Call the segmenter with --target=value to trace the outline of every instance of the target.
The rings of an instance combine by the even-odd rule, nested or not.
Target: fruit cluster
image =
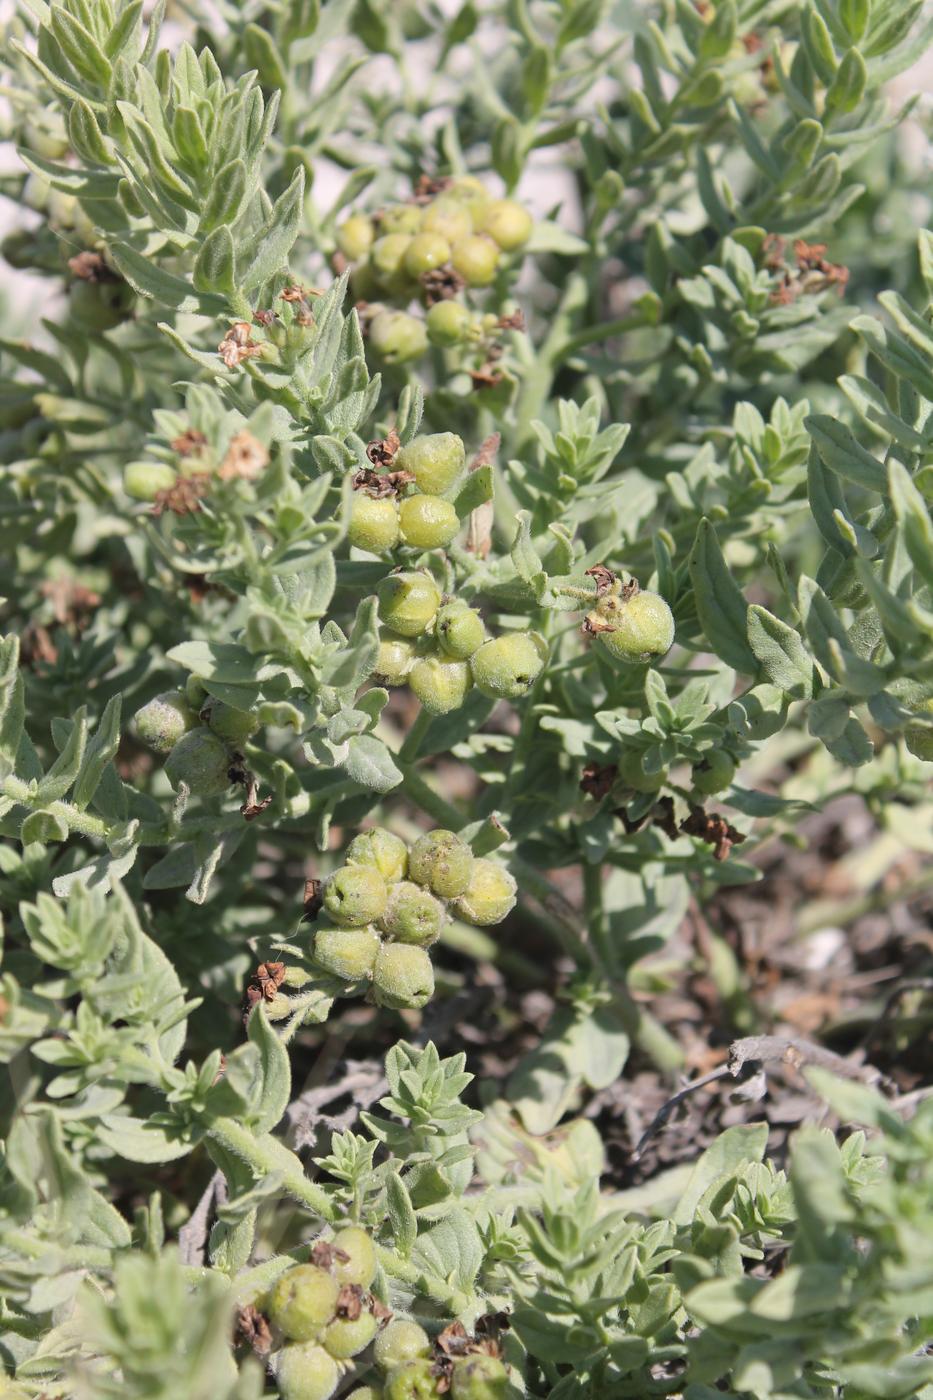
[[[447,432],[419,436],[398,451],[391,460],[392,471],[382,474],[367,469],[358,475],[348,530],[348,539],[353,546],[375,554],[384,554],[401,545],[420,551],[448,546],[459,531],[461,523],[452,500],[463,475],[465,464],[465,445],[458,435]]]
[[[410,848],[398,837],[381,828],[372,828],[355,837],[347,849],[346,864],[335,871],[323,885],[321,908],[313,938],[312,957],[319,967],[351,987],[368,991],[375,1003],[397,1009],[423,1007],[434,993],[434,972],[427,949],[439,938],[450,911],[467,923],[483,927],[501,922],[515,905],[516,883],[508,871],[494,861],[474,856],[466,843],[452,831],[434,830],[418,838]]]
[[[377,356],[390,363],[417,359],[431,343],[444,349],[481,340],[497,324],[497,318],[475,314],[456,297],[467,290],[487,287],[493,282],[504,259],[521,248],[532,234],[533,221],[526,208],[514,200],[492,198],[480,179],[468,176],[435,182],[429,193],[417,194],[410,202],[388,206],[373,217],[354,213],[339,228],[337,238],[339,252],[353,267],[352,287],[355,298],[370,310],[367,320],[370,342]],[[406,306],[416,297],[429,308],[423,319],[397,308]]]
[[[444,1333],[433,1347],[427,1333],[414,1321],[394,1318],[376,1339],[373,1359],[384,1377],[382,1387],[373,1386],[352,1392],[348,1400],[430,1400],[448,1394],[452,1400],[504,1400],[509,1388],[507,1368],[494,1352],[498,1348],[469,1338],[457,1323],[452,1329],[454,1346],[444,1346]]]
[[[138,738],[157,753],[166,754],[165,771],[174,788],[185,782],[191,794],[204,797],[220,795],[232,785],[230,771],[239,757],[239,750],[258,729],[259,721],[253,713],[239,710],[208,695],[198,678],[190,676],[184,690],[165,691],[157,695],[134,715],[134,729]]]

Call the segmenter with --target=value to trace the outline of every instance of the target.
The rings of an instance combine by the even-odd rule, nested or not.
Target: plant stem
[[[463,816],[460,811],[434,791],[413,767],[409,767],[404,770],[403,787],[406,795],[411,801],[444,827],[456,831],[463,825]]]

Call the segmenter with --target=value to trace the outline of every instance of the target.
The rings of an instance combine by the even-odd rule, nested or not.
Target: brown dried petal
[[[615,764],[602,765],[592,762],[585,765],[579,785],[582,791],[598,801],[603,799],[611,790],[616,780],[618,771]]]
[[[355,1284],[346,1284],[339,1290],[336,1306],[336,1315],[349,1321],[354,1321],[359,1318],[363,1310],[364,1293],[362,1288]]]
[[[152,514],[160,516],[166,509],[179,516],[194,513],[201,509],[200,500],[210,490],[210,474],[201,472],[183,477],[179,477],[173,485],[157,493],[151,509]]]
[[[268,465],[270,459],[268,449],[247,430],[241,430],[231,439],[226,453],[218,469],[218,475],[222,480],[240,479],[253,480],[263,472]]]

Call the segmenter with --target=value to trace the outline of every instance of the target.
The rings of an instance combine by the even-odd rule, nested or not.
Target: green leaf
[[[810,415],[804,421],[804,425],[810,434],[825,465],[842,477],[875,492],[884,493],[888,484],[883,464],[857,442],[849,428],[837,420],[826,415]]]
[[[700,522],[688,561],[688,566],[698,616],[706,637],[715,651],[729,666],[752,676],[758,669],[757,660],[748,643],[747,604],[727,565],[714,529],[709,520],[704,518]]]
[[[195,290],[202,293],[212,293],[221,292],[229,294],[235,292],[235,249],[233,236],[229,227],[223,224],[207,236],[198,253],[194,266],[192,279]]]
[[[674,1222],[681,1225],[689,1225],[700,1201],[714,1183],[732,1175],[745,1163],[762,1161],[768,1138],[768,1124],[763,1122],[727,1128],[698,1159],[673,1215]]]
[[[142,1119],[116,1114],[108,1114],[101,1118],[95,1129],[95,1135],[98,1141],[115,1155],[132,1162],[151,1164],[173,1161],[189,1154],[197,1143],[180,1126],[171,1130],[161,1127],[149,1119]]]
[[[906,469],[900,462],[892,457],[888,470],[889,492],[893,509],[906,549],[915,568],[929,586],[933,586],[933,524],[923,499]]]
[[[259,233],[247,240],[244,248],[237,253],[237,280],[242,291],[250,291],[268,280],[285,266],[299,231],[304,203],[304,170],[299,166],[290,184],[276,202],[268,218]]]
[[[235,158],[222,167],[212,178],[210,192],[201,214],[199,228],[201,232],[208,232],[226,224],[234,224],[239,216],[248,193],[247,166],[241,158]]]
[[[291,1071],[288,1051],[282,1039],[270,1025],[264,1003],[260,1000],[249,1017],[248,1040],[259,1049],[258,1103],[254,1104],[250,1114],[250,1125],[257,1134],[269,1132],[280,1120],[288,1105],[291,1091]]]
[[[394,1172],[386,1177],[386,1209],[393,1238],[396,1247],[403,1258],[410,1257],[417,1235],[417,1220],[408,1191],[400,1175]]]
[[[868,76],[864,60],[858,50],[852,48],[846,52],[826,93],[826,112],[846,114],[852,112],[858,105],[865,93]]]
[[[475,470],[470,472],[456,497],[454,504],[457,515],[462,520],[474,510],[493,499],[494,484],[494,475],[492,465],[484,464]]]
[[[183,313],[193,312],[216,317],[224,314],[228,309],[226,301],[219,296],[197,292],[189,283],[159,267],[154,261],[125,244],[115,243],[111,249],[112,257],[122,275],[139,294]]]
[[[796,630],[786,624],[760,605],[754,604],[748,608],[748,641],[768,680],[793,698],[810,698],[813,692],[814,663]]]
[[[74,787],[71,800],[76,807],[83,809],[92,801],[106,767],[115,756],[120,742],[121,695],[116,695],[108,701],[94,734],[86,748],[81,766]]]
[[[402,780],[403,776],[386,745],[372,734],[351,736],[347,744],[348,751],[344,765],[350,777],[362,786],[378,793],[385,793],[396,787]]]

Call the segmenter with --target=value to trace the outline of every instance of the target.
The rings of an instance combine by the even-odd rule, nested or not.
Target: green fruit
[[[445,920],[445,907],[427,890],[412,882],[404,881],[393,886],[390,892],[386,910],[379,922],[380,928],[393,940],[426,948],[438,940]]]
[[[348,533],[348,539],[351,545],[371,553],[380,554],[392,549],[399,542],[399,513],[397,503],[393,497],[377,499],[364,493],[356,493],[353,498]]]
[[[432,965],[428,953],[418,946],[401,943],[383,943],[379,949],[373,972],[373,995],[377,1004],[396,1009],[417,1009],[423,1007],[433,995],[435,985]]]
[[[376,869],[388,885],[403,880],[407,874],[408,852],[406,844],[398,837],[383,828],[377,827],[360,833],[351,841],[346,853],[346,860],[349,865],[359,865]]]
[[[730,754],[721,750],[710,750],[704,756],[703,760],[693,768],[692,778],[694,790],[704,795],[712,795],[722,791],[730,786],[736,770],[736,763]]]
[[[908,725],[904,732],[905,743],[909,751],[917,758],[926,761],[933,761],[933,726]],[[933,718],[933,696],[915,707],[915,713]]]
[[[451,1379],[451,1400],[504,1400],[508,1389],[508,1373],[503,1363],[496,1358],[482,1353],[476,1353],[455,1359]]]
[[[642,793],[651,793],[660,790],[667,780],[667,769],[665,768],[655,773],[646,773],[643,767],[641,753],[635,749],[624,752],[618,764],[618,776],[625,786]]]
[[[126,493],[136,500],[152,502],[160,492],[172,489],[177,479],[177,474],[173,468],[165,464],[153,461],[140,461],[129,463],[123,470],[123,486]]]
[[[404,273],[405,258],[411,239],[408,234],[393,232],[381,237],[373,244],[369,262],[378,278],[385,283],[392,281]]]
[[[432,625],[441,601],[441,593],[433,579],[426,573],[407,571],[390,575],[381,581],[377,589],[379,617],[387,626],[404,637],[418,636],[428,630]]]
[[[406,312],[382,310],[374,317],[369,328],[369,342],[375,354],[389,364],[400,363],[419,358],[427,348],[427,336],[424,323]]]
[[[421,231],[441,235],[450,245],[474,233],[473,220],[468,208],[462,203],[454,199],[438,198],[423,213],[421,221]]]
[[[454,902],[453,909],[459,918],[470,924],[481,927],[496,924],[502,921],[515,905],[517,887],[515,879],[503,866],[484,858],[475,858],[469,883],[464,893]]]
[[[355,1388],[347,1397],[347,1400],[384,1400],[384,1393],[381,1386],[368,1385]]]
[[[452,504],[438,496],[421,494],[407,497],[401,501],[398,514],[400,532],[405,543],[420,550],[447,546],[460,529],[460,521]]]
[[[70,230],[74,228],[79,209],[76,197],[51,187],[47,199],[47,209],[50,222],[62,230]]]
[[[365,1290],[372,1285],[377,1269],[377,1258],[375,1246],[369,1233],[360,1226],[350,1225],[339,1229],[330,1243],[337,1251],[349,1257],[345,1259],[335,1258],[332,1268],[335,1276],[341,1285],[356,1285]]]
[[[347,259],[354,262],[364,258],[373,245],[375,233],[372,221],[364,215],[350,215],[340,226],[337,232],[337,243],[340,250]]]
[[[480,231],[489,235],[503,251],[512,251],[526,243],[533,229],[533,221],[530,214],[521,204],[509,199],[492,200],[485,208],[480,225]]]
[[[314,1340],[333,1319],[335,1315],[340,1286],[328,1271],[308,1262],[291,1267],[277,1279],[270,1293],[267,1310],[271,1321],[292,1341],[305,1342]]]
[[[451,252],[450,244],[440,233],[420,232],[412,238],[405,255],[405,269],[412,277],[416,278],[427,272],[448,262]]]
[[[443,197],[445,201],[459,204],[469,211],[475,225],[489,202],[489,194],[481,180],[473,176],[464,176],[455,178],[450,186],[444,190]]]
[[[419,837],[409,852],[409,878],[418,884],[429,887],[441,899],[456,899],[466,891],[473,871],[474,858],[470,849],[461,838],[449,830],[435,829]]]
[[[435,622],[435,633],[441,647],[446,654],[459,660],[468,660],[486,640],[485,628],[479,613],[462,603],[452,602],[443,605],[439,610]]]
[[[400,450],[395,459],[396,468],[412,474],[419,491],[431,495],[443,495],[454,486],[461,475],[465,464],[465,451],[463,440],[455,433],[438,433],[418,436]]]
[[[43,112],[26,118],[23,125],[23,144],[31,151],[47,160],[59,161],[69,153],[69,142],[63,126],[60,121],[49,114]]]
[[[413,204],[401,204],[386,209],[379,216],[379,233],[385,235],[402,233],[407,234],[413,234],[418,231],[421,225],[422,215],[420,207]]]
[[[185,696],[189,704],[195,712],[199,713],[205,704],[209,694],[202,682],[197,676],[190,674],[187,679],[185,685]]]
[[[378,1330],[377,1320],[369,1310],[364,1307],[359,1316],[355,1319],[337,1317],[325,1330],[322,1337],[322,1344],[332,1357],[339,1360],[345,1360],[355,1356],[369,1345]]]
[[[674,619],[670,608],[664,599],[650,591],[641,591],[627,599],[610,595],[603,598],[589,618],[595,629],[598,642],[615,658],[630,663],[639,663],[659,659],[667,653],[674,640]]]
[[[277,1353],[276,1378],[281,1400],[329,1400],[336,1389],[340,1378],[340,1369],[337,1363],[323,1347],[313,1342],[287,1344]]]
[[[433,715],[443,715],[461,707],[473,683],[468,662],[441,655],[427,655],[416,660],[408,674],[408,683],[426,711]]]
[[[228,748],[216,735],[206,728],[197,728],[186,734],[174,745],[166,760],[165,771],[173,787],[177,789],[182,783],[186,783],[192,795],[207,796],[218,795],[226,791],[231,784],[229,773],[231,760]]]
[[[470,286],[485,286],[493,281],[499,261],[500,249],[492,239],[482,234],[474,234],[460,240],[452,247],[450,260],[452,267]]]
[[[403,1363],[391,1371],[387,1377],[384,1392],[384,1400],[432,1400],[438,1396],[437,1381],[433,1369],[433,1363],[427,1359],[414,1359]]]
[[[386,882],[376,869],[360,865],[346,865],[337,870],[326,882],[323,895],[323,909],[339,925],[354,928],[362,928],[380,917],[385,911],[388,895]]]
[[[383,635],[381,639],[376,665],[373,674],[374,679],[391,686],[395,686],[404,684],[418,654],[416,645],[408,639]]]
[[[388,1371],[409,1361],[429,1356],[431,1349],[430,1339],[424,1329],[415,1321],[402,1318],[393,1318],[380,1333],[374,1345],[374,1359],[377,1366],[384,1371]]]
[[[244,744],[259,729],[259,721],[256,715],[236,708],[224,702],[212,698],[207,709],[207,722],[211,730],[228,744],[236,748]]]
[[[322,969],[346,982],[359,982],[371,977],[380,941],[375,931],[370,928],[355,929],[322,927],[315,931],[313,949],[314,960]]]
[[[136,733],[141,741],[158,753],[168,753],[184,735],[197,725],[197,717],[180,690],[161,692],[135,713],[133,722]]]
[[[526,695],[543,669],[548,656],[547,644],[538,633],[511,633],[493,639],[483,644],[473,655],[470,662],[474,681],[479,689],[490,698],[516,700]]]
[[[24,183],[20,196],[21,202],[34,211],[42,213],[47,211],[52,190],[50,183],[45,177],[32,172]]]
[[[425,321],[428,338],[432,344],[442,347],[450,347],[461,343],[466,339],[472,320],[472,316],[468,309],[457,301],[450,299],[438,302],[428,310]]]
[[[97,282],[78,280],[72,284],[69,293],[69,308],[72,319],[83,328],[90,331],[101,331],[111,329],[122,323],[131,315],[135,300],[135,295],[127,283],[121,280],[108,280]]]

